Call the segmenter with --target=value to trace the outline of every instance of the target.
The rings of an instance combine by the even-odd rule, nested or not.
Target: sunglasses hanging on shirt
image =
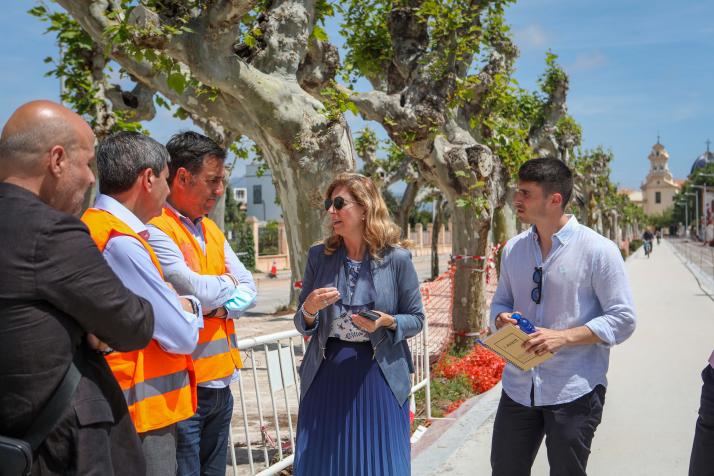
[[[533,272],[532,279],[537,286],[531,290],[531,298],[536,304],[540,304],[542,299],[542,267],[535,267],[534,274]]]

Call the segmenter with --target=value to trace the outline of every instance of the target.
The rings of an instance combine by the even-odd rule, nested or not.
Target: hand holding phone
[[[380,314],[376,312],[368,310],[363,310],[358,313],[360,316],[370,320],[375,321],[380,318]]]

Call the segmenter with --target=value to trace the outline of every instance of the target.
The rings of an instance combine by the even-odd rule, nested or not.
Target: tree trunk
[[[506,193],[505,202],[494,214],[494,219],[492,237],[494,243],[502,243],[515,236],[519,233],[517,227],[518,226],[516,213],[513,205],[513,201],[515,192],[511,189],[508,189]]]
[[[326,232],[325,216],[321,209],[322,196],[336,173],[354,169],[354,163],[348,138],[347,126],[325,131],[329,140],[317,150],[310,150],[310,159],[291,149],[284,148],[284,142],[271,139],[258,142],[272,173],[278,197],[282,207],[290,256],[291,278],[290,287],[291,305],[296,305],[299,292],[294,286],[295,282],[301,280],[307,261],[307,251],[312,244],[323,239]],[[328,169],[332,173],[320,173]]]
[[[456,345],[461,348],[468,346],[470,341],[465,335],[484,329],[488,324],[485,290],[486,284],[484,269],[485,260],[462,259],[456,261],[453,294],[453,321],[456,338]],[[486,256],[488,248],[488,236],[490,225],[488,220],[478,219],[471,208],[465,207],[453,207],[452,218],[454,229],[452,233],[453,253],[457,255],[472,256]]]
[[[444,202],[441,196],[432,203],[435,209],[433,224],[433,229],[431,245],[431,280],[435,279],[440,274],[439,269],[439,254],[438,243],[440,232],[443,222],[443,212]]]
[[[399,207],[396,219],[398,225],[402,231],[402,238],[406,238],[408,235],[409,221],[409,217],[414,206],[419,188],[419,184],[413,181],[409,181],[402,196]]]

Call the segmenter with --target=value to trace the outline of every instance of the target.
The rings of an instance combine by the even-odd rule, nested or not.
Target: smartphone
[[[358,315],[371,320],[376,321],[380,316],[381,315],[373,311],[367,310],[363,310],[358,313]]]

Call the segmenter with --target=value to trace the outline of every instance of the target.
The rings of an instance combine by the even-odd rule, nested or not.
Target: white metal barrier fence
[[[236,347],[242,352],[244,366],[239,381],[232,385],[234,394],[238,393],[237,403],[230,431],[230,456],[234,476],[250,475],[261,476],[275,475],[292,464],[295,444],[295,430],[300,392],[297,368],[304,354],[306,346],[305,339],[295,330],[239,340]],[[425,319],[423,332],[408,340],[415,368],[411,393],[425,389],[426,418],[431,418],[431,406],[428,340],[428,325]]]

